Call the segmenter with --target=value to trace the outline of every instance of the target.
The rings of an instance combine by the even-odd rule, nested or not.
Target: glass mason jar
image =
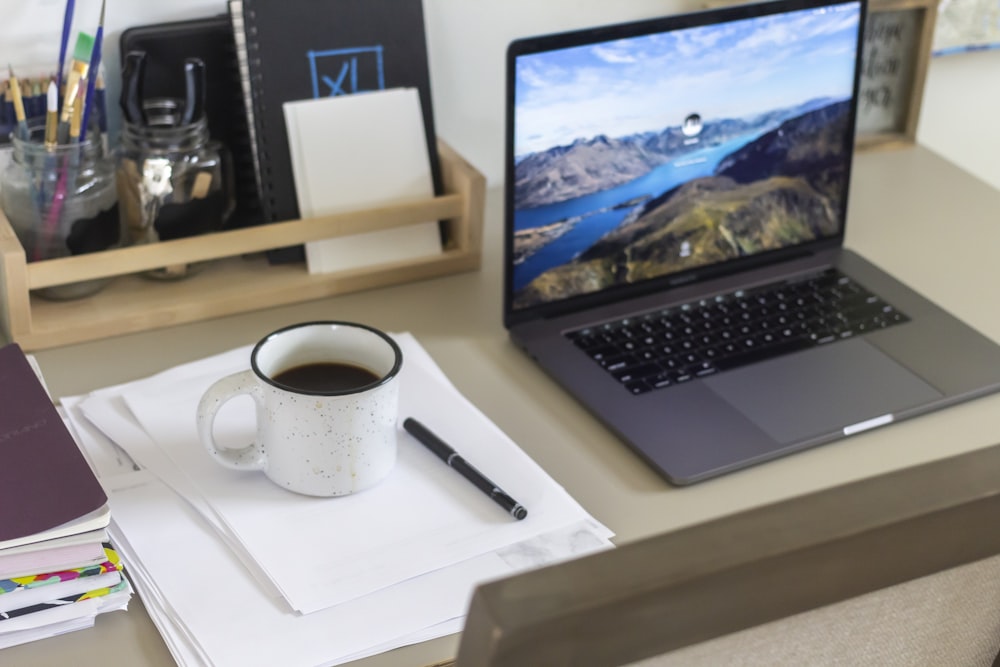
[[[221,230],[235,207],[233,178],[229,151],[219,142],[210,139],[206,119],[202,117],[189,123],[180,124],[182,109],[179,101],[172,99],[149,100],[144,106],[145,123],[124,123],[117,158],[116,176],[122,221],[131,243],[144,244],[188,237]],[[192,274],[198,266],[181,264],[159,268],[145,273],[147,277],[170,280],[183,278]]]
[[[30,262],[95,252],[120,246],[125,242],[117,206],[113,160],[105,154],[99,134],[88,135],[82,142],[46,147],[43,140],[44,124],[30,124],[27,140],[14,133],[11,137],[13,149],[12,158],[3,173],[2,208]],[[52,299],[70,299],[84,297],[99,291],[111,279],[95,279],[34,290],[33,294]]]

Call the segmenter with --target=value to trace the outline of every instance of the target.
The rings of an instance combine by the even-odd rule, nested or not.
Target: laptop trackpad
[[[942,393],[863,339],[852,339],[775,359],[707,378],[705,383],[780,443],[791,443],[840,431],[845,427],[942,397]]]

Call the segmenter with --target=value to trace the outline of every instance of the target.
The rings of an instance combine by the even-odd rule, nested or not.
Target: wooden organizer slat
[[[444,194],[437,197],[306,220],[296,220],[78,256],[29,263],[6,217],[0,211],[0,287],[3,297],[2,310],[4,334],[29,351],[211,318],[480,268],[486,178],[445,143],[439,142]],[[359,232],[385,229],[437,219],[445,222],[445,251],[439,256],[311,276],[303,263],[270,265],[263,256],[248,258],[243,255]],[[83,299],[52,302],[32,295],[31,290],[105,277],[116,277],[98,293]],[[137,273],[166,266],[207,261],[196,275],[174,282],[148,280]]]

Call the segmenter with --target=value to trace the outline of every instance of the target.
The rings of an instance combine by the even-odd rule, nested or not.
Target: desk
[[[864,477],[991,445],[1000,440],[1000,394],[831,444],[684,489],[671,488],[562,391],[508,341],[500,320],[500,236],[502,220],[500,192],[494,187],[487,196],[483,269],[476,272],[40,352],[36,355],[54,396],[66,396],[150,374],[166,367],[256,341],[261,335],[290,322],[319,318],[360,320],[391,331],[412,331],[456,385],[597,518],[616,532],[619,544]],[[1000,243],[1000,193],[927,149],[918,148],[861,153],[856,163],[847,243],[994,339],[1000,340],[1000,311],[984,278],[999,278],[996,258]],[[25,667],[57,664],[88,665],[170,665],[174,664],[137,597],[128,612],[98,617],[96,628],[2,651],[0,662]],[[426,664],[453,656],[458,642],[450,637],[359,661],[357,667]]]

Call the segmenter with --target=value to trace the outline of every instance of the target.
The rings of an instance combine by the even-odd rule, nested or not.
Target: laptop
[[[516,344],[673,485],[690,484],[977,397],[1000,388],[1000,347],[843,245],[852,160],[865,4],[856,0],[780,0],[515,40],[507,51],[504,289],[504,324]]]

